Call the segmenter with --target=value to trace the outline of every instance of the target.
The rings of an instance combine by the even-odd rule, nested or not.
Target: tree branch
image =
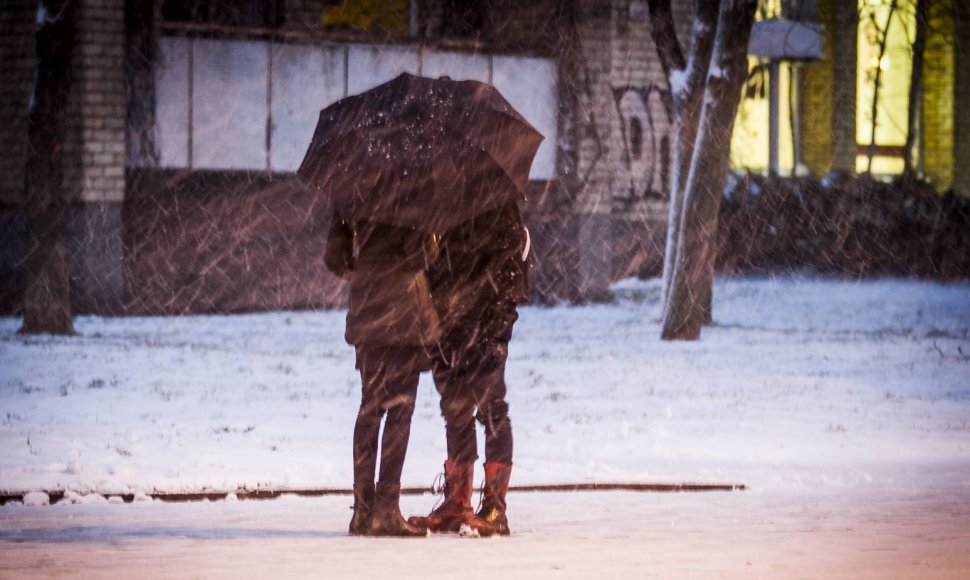
[[[695,0],[694,12],[695,16],[692,32],[691,59],[687,66],[686,92],[689,94],[695,91],[702,92],[708,72],[718,25],[719,2],[715,0]]]
[[[649,0],[648,5],[650,16],[651,35],[655,43],[666,78],[670,80],[672,72],[683,71],[686,67],[686,61],[681,44],[677,37],[670,0]]]

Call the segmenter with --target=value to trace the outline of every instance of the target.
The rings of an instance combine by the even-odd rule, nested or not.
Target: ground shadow
[[[310,538],[321,539],[339,537],[346,537],[346,532],[328,531],[233,528],[144,526],[140,527],[108,526],[77,526],[58,528],[0,529],[0,543],[63,543],[68,544],[81,543],[119,544],[129,541],[166,539],[211,540],[262,539],[287,538]]]

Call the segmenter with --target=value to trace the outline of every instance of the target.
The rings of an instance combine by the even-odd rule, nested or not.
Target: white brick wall
[[[618,213],[665,220],[665,203],[659,203],[655,195],[646,195],[648,189],[667,195],[668,188],[661,177],[669,174],[669,168],[661,170],[660,165],[668,160],[661,154],[662,142],[666,136],[668,149],[673,143],[670,120],[661,97],[669,89],[649,30],[649,20],[630,19],[631,0],[583,0],[579,34],[583,65],[580,74],[587,78],[575,80],[584,88],[580,92],[581,119],[586,119],[587,125],[578,145],[580,178],[584,178],[584,186],[578,198],[576,210],[581,213]],[[690,7],[688,2],[674,2],[675,20],[682,39],[689,39]],[[640,125],[639,145],[634,144],[634,125]]]
[[[124,198],[125,187],[124,170],[126,151],[126,108],[124,0],[82,0],[79,5],[75,73],[70,106],[72,113],[69,118],[70,136],[66,146],[65,188],[70,197],[84,201],[121,202]]]

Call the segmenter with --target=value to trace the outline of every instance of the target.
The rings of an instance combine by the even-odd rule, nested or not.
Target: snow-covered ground
[[[793,494],[769,491],[685,494],[642,494],[625,492],[509,494],[513,537],[469,540],[450,534],[421,539],[382,539],[350,537],[344,532],[349,518],[348,497],[178,504],[165,503],[37,508],[0,507],[0,577],[17,579],[61,577],[130,580],[134,578],[247,578],[502,579],[727,578],[750,579],[838,578],[847,580],[960,579],[970,578],[970,494],[876,493],[858,488],[837,493],[817,488]],[[402,503],[406,513],[426,509],[428,498],[408,497]]]
[[[897,485],[930,477],[970,482],[970,284],[903,281],[846,282],[818,280],[725,280],[716,287],[715,327],[706,329],[699,343],[660,342],[656,311],[657,282],[626,281],[614,287],[621,299],[610,305],[523,308],[512,345],[508,376],[515,441],[514,484],[608,481],[663,482],[740,482],[755,488],[810,485]],[[205,489],[350,487],[350,439],[360,391],[351,348],[342,340],[344,311],[171,318],[78,318],[76,338],[18,338],[16,319],[0,319],[0,491],[61,490],[108,493],[195,491]],[[403,484],[429,486],[444,460],[443,424],[429,375],[422,379]]]
[[[697,494],[512,494],[514,538],[477,543],[480,548],[438,537],[425,549],[342,537],[349,515],[346,497],[231,503],[0,508],[0,544],[19,547],[18,556],[0,556],[0,574],[43,561],[57,545],[164,545],[153,557],[168,576],[178,576],[166,555],[198,541],[227,558],[244,547],[276,542],[316,556],[291,562],[294,574],[312,575],[313,566],[337,557],[337,571],[366,574],[373,562],[353,569],[351,556],[366,546],[415,566],[414,575],[447,576],[459,567],[428,568],[440,550],[481,563],[509,558],[538,576],[586,577],[598,563],[620,576],[678,577],[677,569],[705,577],[867,576],[966,577],[970,569],[970,509],[970,284],[888,280],[859,282],[786,278],[720,280],[715,290],[715,325],[697,343],[662,343],[656,318],[657,281],[624,281],[615,287],[619,300],[610,305],[523,308],[511,348],[508,376],[515,440],[514,485],[574,482],[729,482],[749,485],[745,492]],[[17,337],[18,319],[0,319],[0,491],[69,490],[77,494],[350,487],[350,437],[360,390],[351,348],[342,341],[344,312],[293,313],[232,316],[76,320],[77,338]],[[427,487],[444,460],[444,432],[432,383],[423,376],[403,484]],[[405,508],[424,512],[435,498],[406,497]],[[715,558],[696,569],[688,565],[698,552]],[[813,561],[815,574],[797,572]],[[804,535],[820,537],[804,546]]]

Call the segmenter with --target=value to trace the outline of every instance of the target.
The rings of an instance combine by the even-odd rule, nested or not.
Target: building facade
[[[619,277],[660,272],[666,218],[672,143],[668,88],[650,35],[647,3],[639,0],[487,0],[79,0],[78,38],[65,171],[67,246],[75,311],[109,313],[181,313],[329,307],[343,303],[343,286],[326,272],[319,258],[328,223],[327,208],[302,187],[294,176],[321,107],[404,72],[490,81],[546,137],[534,164],[526,215],[535,239],[535,294],[540,301],[595,301],[609,298],[608,286]],[[778,133],[773,143],[781,166],[820,174],[858,168],[860,7],[834,0],[800,3],[797,16],[787,1],[766,2],[761,18],[818,19],[823,29],[822,60],[783,64],[770,70],[787,78],[788,107],[781,111],[801,129]],[[33,79],[33,34],[38,2],[9,0],[0,11],[0,75],[4,80],[0,96],[0,309],[14,313],[19,306],[27,247],[22,212],[27,116]],[[923,94],[920,168],[943,187],[958,183],[954,133],[960,60],[955,58],[953,16],[939,10],[927,45],[927,67]],[[734,159],[737,166],[767,172],[760,91],[746,89],[748,118],[739,117]],[[691,1],[673,1],[682,40],[689,38]],[[895,151],[890,143],[878,142],[879,152]]]

